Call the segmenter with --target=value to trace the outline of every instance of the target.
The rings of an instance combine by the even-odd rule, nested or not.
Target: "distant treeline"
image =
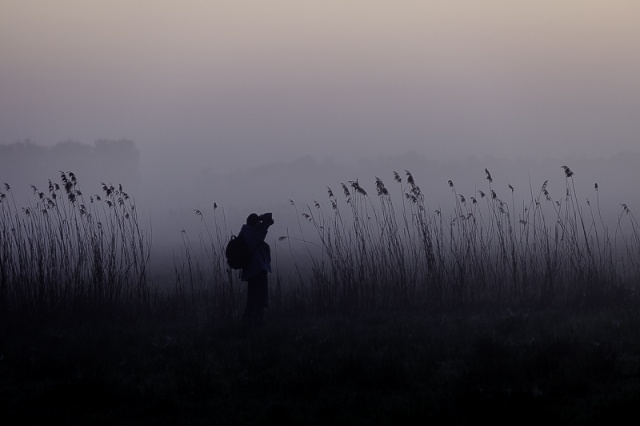
[[[71,171],[75,173],[84,185],[97,185],[101,182],[121,183],[127,186],[130,190],[139,185],[140,178],[139,173],[140,153],[133,141],[127,139],[113,140],[96,140],[92,145],[72,140],[64,141],[51,146],[44,146],[25,140],[6,145],[0,145],[0,182],[7,182],[17,187],[28,185],[44,186],[48,180],[57,178],[61,171]]]

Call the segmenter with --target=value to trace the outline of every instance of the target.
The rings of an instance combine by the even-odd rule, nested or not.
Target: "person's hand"
[[[272,217],[272,213],[270,212],[266,213],[265,213],[260,216],[260,220],[267,224],[271,225],[275,222],[274,221]]]

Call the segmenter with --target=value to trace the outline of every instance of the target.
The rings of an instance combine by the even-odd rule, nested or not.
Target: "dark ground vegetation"
[[[316,425],[333,424],[463,424],[486,419],[494,423],[527,424],[550,422],[571,425],[594,424],[634,415],[640,396],[640,313],[633,307],[515,312],[504,310],[439,313],[417,312],[383,312],[324,316],[272,317],[260,327],[248,328],[236,323],[218,327],[186,320],[104,320],[96,322],[3,325],[0,341],[0,408],[8,424],[44,424],[55,420],[65,424],[178,424]]]

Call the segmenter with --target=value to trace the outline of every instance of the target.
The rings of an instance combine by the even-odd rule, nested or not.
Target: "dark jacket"
[[[263,271],[271,272],[271,261],[270,246],[264,241],[268,231],[269,226],[273,225],[273,220],[270,213],[260,216],[261,220],[255,225],[244,224],[241,229],[239,236],[243,238],[252,253],[251,260],[248,266],[241,270],[241,281],[247,281],[253,278]]]

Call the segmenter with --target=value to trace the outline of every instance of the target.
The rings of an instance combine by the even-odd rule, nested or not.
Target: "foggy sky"
[[[141,150],[143,165],[150,169],[196,171],[205,167],[225,171],[309,155],[319,158],[354,159],[400,154],[412,150],[430,158],[445,159],[474,156],[520,157],[597,156],[640,149],[640,48],[640,3],[632,0],[456,1],[423,0],[379,1],[374,0],[166,1],[51,1],[0,0],[0,144],[27,138],[43,145],[69,139],[90,142],[102,138],[134,140]]]

